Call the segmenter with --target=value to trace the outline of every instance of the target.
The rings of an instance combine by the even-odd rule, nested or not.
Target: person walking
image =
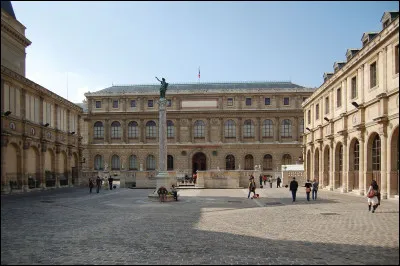
[[[368,203],[368,208],[370,212],[371,210],[371,205],[372,207],[372,213],[374,213],[378,206],[379,202],[378,195],[379,191],[379,187],[376,181],[374,180],[372,180],[372,181],[369,188],[367,193]]]
[[[290,184],[289,188],[292,193],[292,202],[295,202],[296,200],[296,195],[298,187],[298,183],[295,179],[295,177],[293,177],[293,179],[290,183]]]
[[[271,175],[269,178],[270,189],[271,188],[272,188],[273,183],[273,179]]]
[[[278,175],[277,182],[277,188],[280,188],[281,187],[280,183],[281,185],[281,179]]]
[[[89,178],[89,185],[90,193],[92,193],[92,190],[94,186],[94,182],[93,182],[92,178]]]
[[[315,178],[314,181],[312,184],[312,199],[315,200],[317,199],[317,195],[319,183]]]
[[[173,197],[177,202],[178,199],[177,190],[175,186],[176,185],[172,185],[172,187],[171,191],[173,195]]]
[[[259,177],[260,189],[262,187],[263,183],[262,175],[260,173]]]
[[[307,201],[310,201],[310,195],[312,184],[307,178],[306,184],[305,182],[306,196]]]
[[[266,185],[267,178],[266,175],[263,175],[263,181],[265,187]]]
[[[252,193],[253,191],[253,197],[251,198],[252,200],[255,195],[256,184],[254,180],[254,178],[255,177],[251,176],[250,177],[249,181],[250,180],[248,188],[249,188],[248,198],[250,198],[251,191]]]
[[[97,176],[96,181],[96,191],[98,194],[101,186],[102,181],[99,176]]]
[[[108,177],[109,189],[112,190],[113,181],[113,177],[112,179],[111,174],[109,178]]]

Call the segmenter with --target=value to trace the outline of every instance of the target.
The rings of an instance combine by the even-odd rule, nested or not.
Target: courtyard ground
[[[1,264],[280,264],[399,264],[399,200],[384,200],[375,214],[368,212],[366,198],[353,195],[320,190],[317,201],[306,202],[304,188],[299,189],[297,202],[293,203],[288,188],[272,188],[256,189],[261,197],[257,199],[247,199],[247,189],[188,189],[179,191],[181,201],[161,203],[149,201],[147,196],[153,190],[143,189],[128,189],[102,190],[98,193],[89,194],[86,188],[66,188],[25,194],[1,196]]]

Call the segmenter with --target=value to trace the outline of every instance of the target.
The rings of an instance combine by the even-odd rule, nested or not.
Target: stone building
[[[70,186],[77,182],[79,177],[82,151],[79,122],[83,109],[30,80],[25,77],[25,62],[26,54],[25,49],[32,43],[25,37],[25,27],[16,18],[10,1],[1,1],[1,191],[19,190],[28,191],[32,189],[42,189],[48,187]]]
[[[197,171],[212,170],[254,170],[255,165],[261,165],[262,173],[273,176],[281,171],[281,165],[295,163],[302,154],[303,113],[301,106],[302,101],[311,95],[314,89],[305,88],[290,82],[243,82],[241,83],[212,83],[170,84],[167,93],[167,137],[168,147],[167,168],[171,176],[190,176]],[[114,86],[95,92],[85,94],[87,100],[81,125],[86,162],[83,166],[83,173],[85,177],[107,174],[111,174],[121,179],[121,186],[130,186],[134,181],[137,187],[154,187],[158,156],[158,111],[159,85],[130,85],[128,86]]]
[[[319,179],[321,185],[327,189],[345,192],[352,191],[360,195],[364,195],[372,179],[377,180],[383,198],[398,197],[399,189],[399,147],[398,143],[399,125],[399,21],[398,12],[385,12],[381,20],[383,29],[379,32],[367,32],[362,35],[362,47],[358,49],[347,49],[345,62],[334,62],[334,72],[324,74],[324,83],[303,103],[305,124],[305,134],[303,138],[306,175],[312,179]]]

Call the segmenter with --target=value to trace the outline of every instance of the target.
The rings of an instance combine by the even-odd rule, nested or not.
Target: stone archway
[[[325,187],[329,185],[331,185],[330,182],[330,147],[327,145],[324,150],[324,154],[323,159],[324,157],[323,170],[323,187]]]
[[[72,156],[71,167],[72,183],[73,185],[78,184],[78,177],[79,179],[78,172],[78,156],[76,152],[74,152]]]
[[[399,195],[399,127],[397,127],[393,132],[392,136],[390,140],[390,153],[391,157],[389,173],[390,173],[390,178],[389,182],[390,188],[390,194],[391,196],[395,195]]]
[[[339,188],[343,186],[343,161],[343,144],[340,142],[336,144],[335,151],[335,161],[334,159],[335,165],[335,174],[333,184],[335,189]]]
[[[372,133],[371,133],[368,139],[366,152],[367,158],[367,167],[365,188],[367,192],[367,190],[372,180],[376,180],[380,188],[382,186],[381,181],[382,180],[381,173],[381,153],[382,155],[381,146],[381,140],[379,134],[375,132],[374,132]]]
[[[48,148],[45,153],[45,177],[46,187],[54,187],[55,185],[55,157],[54,153],[52,149]]]
[[[192,158],[192,174],[195,174],[197,170],[202,171],[208,170],[207,169],[206,156],[205,154],[201,152],[198,152],[194,154]]]
[[[32,146],[30,146],[26,151],[26,157],[27,159],[25,163],[25,180],[27,180],[29,189],[30,188],[35,188],[40,187],[41,180],[40,179],[40,174],[39,155],[39,151],[36,147]]]
[[[359,142],[357,138],[353,138],[350,143],[348,153],[349,154],[348,159],[347,166],[348,164],[348,187],[349,191],[356,190],[360,189],[359,188],[359,171],[360,163],[363,163],[359,161],[360,155],[360,146]]]
[[[60,184],[61,186],[65,186],[68,185],[68,181],[67,162],[67,156],[65,152],[66,151],[62,151],[59,156],[59,173],[58,173]]]
[[[319,162],[320,158],[319,154],[319,150],[317,147],[314,152],[314,161],[313,165],[314,173],[313,177],[319,182],[320,182],[319,171],[320,170],[319,167]]]

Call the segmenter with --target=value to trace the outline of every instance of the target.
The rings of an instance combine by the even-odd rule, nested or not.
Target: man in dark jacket
[[[96,191],[98,194],[101,186],[102,181],[99,176],[97,176],[96,181]]]
[[[297,189],[298,187],[298,183],[295,179],[295,177],[293,177],[293,179],[290,183],[290,187],[289,185],[290,190],[292,193],[292,202],[295,202],[296,198]]]
[[[112,190],[113,183],[113,179],[110,174],[110,177],[108,179],[109,185],[109,189]]]

